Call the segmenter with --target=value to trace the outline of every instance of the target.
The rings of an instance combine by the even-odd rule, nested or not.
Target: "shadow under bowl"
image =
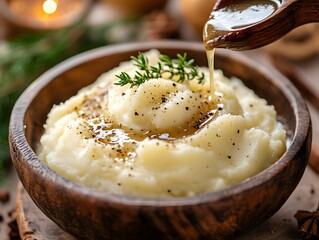
[[[279,118],[286,128],[290,144],[283,156],[274,164],[255,176],[239,184],[221,191],[190,197],[163,199],[153,198],[134,197],[101,192],[84,187],[65,179],[46,166],[35,154],[47,115],[53,105],[64,101],[76,94],[78,90],[94,81],[103,73],[117,66],[120,62],[129,60],[132,55],[154,48],[160,49],[161,53],[175,57],[177,53],[187,52],[189,58],[193,58],[198,66],[202,66],[208,64],[203,44],[173,41],[158,41],[160,42],[138,43],[104,47],[73,57],[45,73],[38,79],[21,95],[12,112],[9,133],[12,159],[21,181],[34,202],[45,214],[64,230],[78,237],[88,239],[224,239],[248,230],[272,216],[285,202],[297,185],[306,167],[311,145],[311,123],[306,103],[292,84],[283,76],[273,69],[260,65],[238,53],[227,51],[216,51],[216,68],[223,70],[226,76],[235,76],[243,80],[245,84],[275,107]]]

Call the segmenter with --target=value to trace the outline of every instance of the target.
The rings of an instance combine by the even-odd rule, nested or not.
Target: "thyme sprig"
[[[192,80],[197,77],[198,83],[203,85],[205,77],[203,72],[199,72],[197,67],[193,65],[194,61],[193,59],[187,60],[187,54],[185,53],[182,55],[177,53],[177,59],[173,59],[166,55],[161,55],[158,62],[156,66],[151,66],[147,57],[143,53],[139,53],[137,57],[132,56],[131,59],[133,63],[139,70],[135,71],[135,74],[133,78],[126,72],[122,72],[116,76],[120,80],[113,84],[123,86],[128,85],[129,83],[130,87],[138,86],[150,79],[155,78],[160,78],[166,75],[165,79],[166,78],[178,78],[177,82],[184,82],[184,80]]]

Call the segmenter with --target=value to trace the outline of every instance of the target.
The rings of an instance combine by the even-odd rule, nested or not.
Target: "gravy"
[[[275,12],[276,12],[282,3],[282,0],[244,0],[239,2],[233,3],[216,10],[213,10],[208,21],[206,23],[204,27],[203,34],[203,39],[205,46],[206,50],[212,50],[222,44],[224,39],[227,35],[231,33],[255,24],[265,19],[270,16]],[[222,46],[226,48],[228,46]]]
[[[214,79],[213,75],[214,67],[214,49],[218,47],[222,47],[227,48],[227,45],[224,44],[227,35],[236,31],[247,27],[255,24],[265,19],[270,16],[275,12],[276,12],[282,3],[282,0],[241,0],[243,1],[233,3],[212,11],[209,19],[206,23],[203,30],[203,40],[206,50],[208,60],[208,64],[210,71],[210,84],[211,94],[214,94]]]

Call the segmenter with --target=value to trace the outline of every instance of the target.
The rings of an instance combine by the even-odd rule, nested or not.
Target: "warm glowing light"
[[[43,11],[48,14],[53,14],[57,9],[57,3],[53,0],[45,0],[43,4]]]

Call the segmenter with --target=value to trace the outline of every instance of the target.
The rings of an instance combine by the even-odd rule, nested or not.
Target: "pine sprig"
[[[198,84],[203,84],[205,77],[204,73],[199,73],[198,68],[193,65],[194,61],[193,59],[187,60],[187,54],[185,53],[182,55],[177,53],[177,59],[173,59],[166,55],[161,55],[158,62],[156,66],[150,66],[147,58],[143,53],[139,53],[137,57],[132,56],[131,59],[133,63],[139,70],[135,71],[135,74],[133,78],[126,72],[122,72],[116,76],[119,80],[118,82],[114,83],[115,85],[124,86],[128,84],[132,87],[140,85],[146,81],[153,78],[160,78],[167,74],[168,74],[169,78],[177,78],[177,82],[183,82],[186,80],[194,80],[197,76]]]

